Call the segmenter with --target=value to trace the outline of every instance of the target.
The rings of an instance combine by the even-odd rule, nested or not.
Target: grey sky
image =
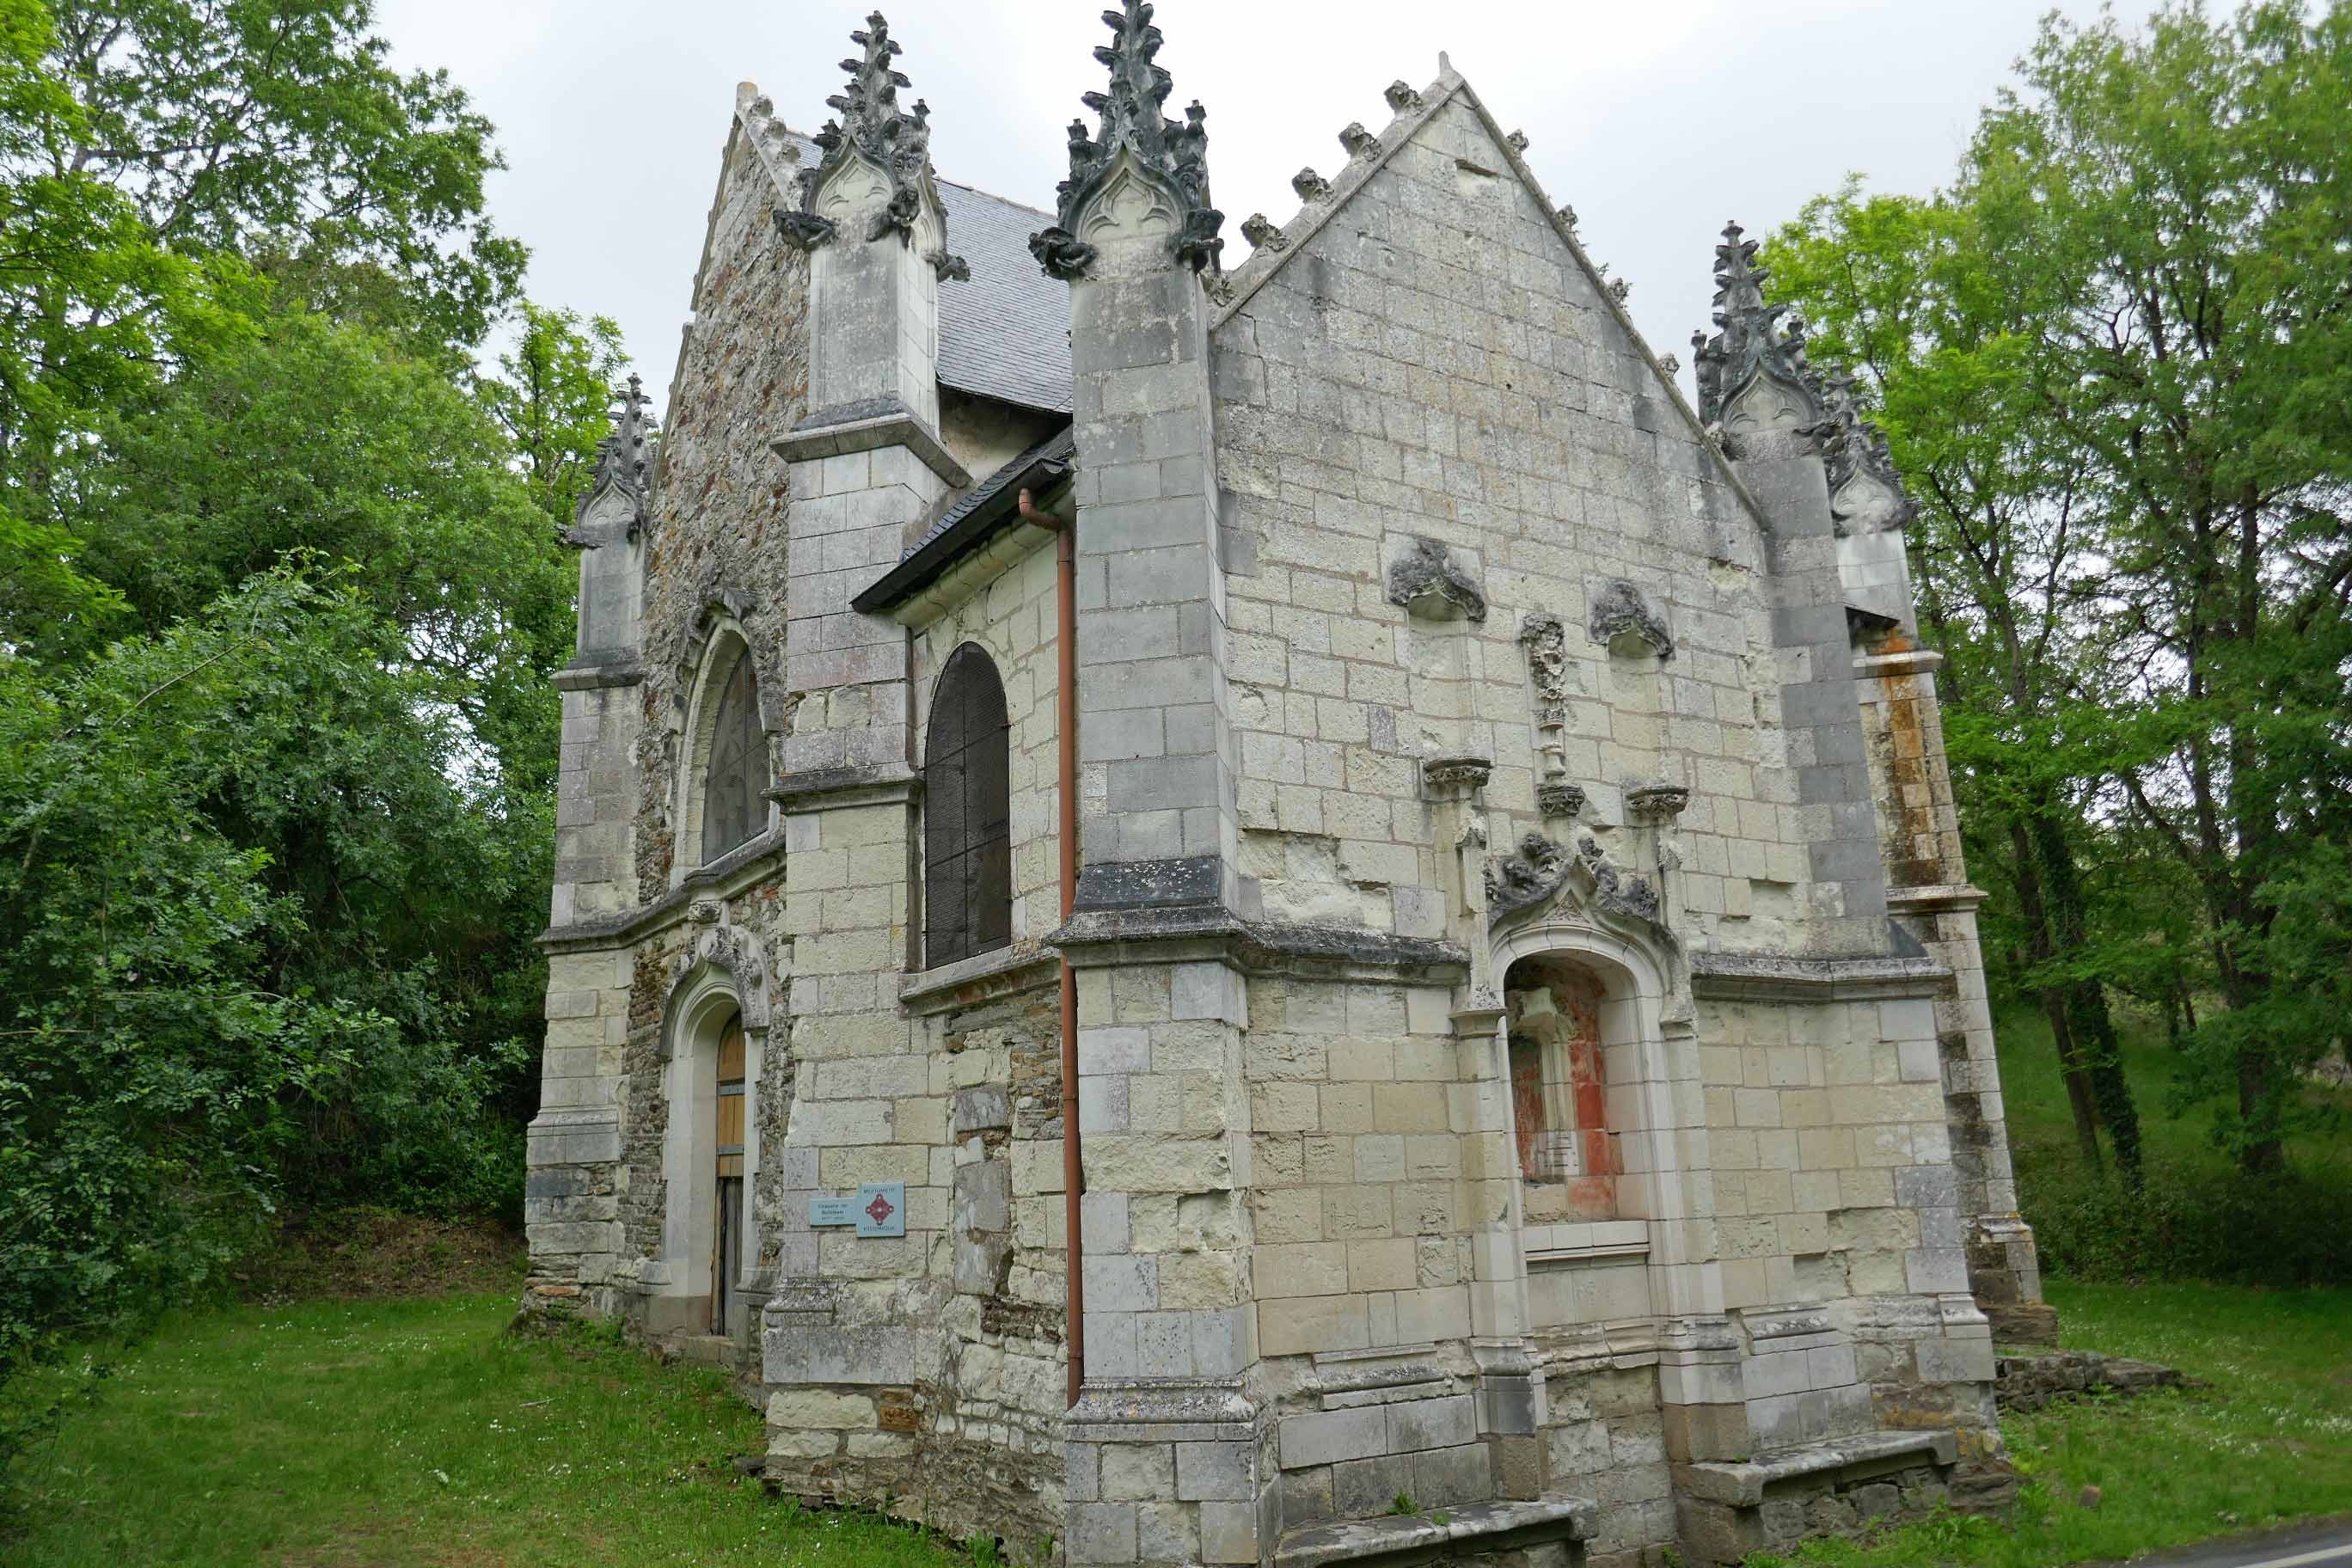
[[[1466,0],[1452,5],[1381,0],[1162,0],[1157,10],[1178,104],[1198,97],[1207,108],[1213,194],[1226,216],[1227,261],[1246,256],[1238,224],[1255,210],[1285,223],[1298,207],[1288,180],[1304,164],[1331,174],[1346,162],[1336,133],[1351,121],[1385,123],[1381,89],[1397,78],[1425,86],[1444,48],[1502,124],[1528,133],[1530,163],[1554,201],[1575,206],[1587,248],[1633,284],[1630,310],[1654,349],[1687,359],[1689,332],[1707,321],[1712,244],[1727,216],[1760,234],[1854,170],[1883,189],[1923,192],[1948,178],[1977,118],[2029,44],[2047,0]],[[665,399],[738,80],[755,80],[795,129],[815,130],[871,0],[381,0],[380,27],[405,66],[445,66],[496,122],[510,167],[488,192],[495,221],[532,247],[530,293],[541,301],[616,317],[652,395]],[[1065,127],[1103,75],[1090,50],[1107,37],[1097,0],[886,0],[913,92],[932,105],[933,158],[940,176],[1044,207],[1065,172]]]

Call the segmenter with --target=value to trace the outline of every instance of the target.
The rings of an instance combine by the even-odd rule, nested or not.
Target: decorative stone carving
[[[1544,610],[1528,613],[1523,619],[1519,639],[1529,663],[1531,675],[1538,693],[1547,700],[1558,702],[1567,695],[1566,678],[1565,625],[1559,616]]]
[[[1254,247],[1278,251],[1286,247],[1287,240],[1281,228],[1275,225],[1261,212],[1245,218],[1240,227],[1244,239]]]
[[[1167,202],[1172,218],[1170,254],[1196,271],[1215,267],[1222,246],[1223,214],[1210,204],[1205,157],[1205,110],[1195,100],[1181,125],[1169,124],[1162,108],[1172,89],[1172,77],[1152,62],[1163,41],[1149,0],[1121,0],[1121,8],[1102,13],[1115,37],[1095,50],[1096,58],[1110,69],[1108,91],[1086,93],[1082,100],[1099,116],[1098,132],[1089,138],[1082,121],[1071,122],[1068,143],[1070,175],[1059,185],[1055,225],[1031,236],[1030,249],[1048,274],[1066,280],[1081,277],[1096,259],[1097,248],[1078,236],[1083,215],[1122,168],[1129,171]]]
[[[1826,441],[1825,468],[1834,528],[1839,537],[1902,529],[1917,515],[1916,505],[1908,496],[1881,429],[1861,416],[1851,376],[1841,372],[1827,382],[1833,428]]]
[[[1339,133],[1339,142],[1351,159],[1365,157],[1379,150],[1379,139],[1359,121],[1350,123]]]
[[[925,259],[932,266],[940,281],[969,281],[971,277],[969,265],[965,258],[949,254],[942,250],[934,250],[926,254]]]
[[[1833,428],[1825,391],[1807,360],[1801,322],[1780,323],[1788,307],[1767,302],[1761,289],[1769,269],[1754,265],[1756,242],[1745,240],[1739,224],[1727,224],[1722,243],[1717,246],[1715,335],[1693,334],[1701,420],[1722,430],[1726,453],[1737,458],[1745,437],[1778,435],[1798,438],[1811,451]]]
[[[1384,97],[1392,112],[1400,115],[1423,110],[1426,106],[1423,94],[1400,78],[1392,82],[1384,90]]]
[[[1514,153],[1524,155],[1530,146],[1530,141],[1523,130],[1515,129],[1506,136],[1505,141]]]
[[[919,99],[909,112],[899,110],[896,92],[910,80],[889,63],[903,50],[889,36],[887,19],[877,11],[868,16],[866,28],[850,33],[862,56],[840,62],[850,79],[845,91],[826,99],[841,118],[829,121],[812,138],[823,154],[817,166],[798,174],[799,207],[779,210],[774,218],[784,237],[804,249],[814,249],[835,237],[835,220],[817,210],[821,192],[855,163],[877,172],[887,184],[887,198],[872,216],[865,238],[871,243],[896,232],[909,246],[927,206],[944,234],[944,210],[933,185],[928,153],[928,105]],[[969,276],[961,259],[949,256],[941,246],[926,256],[941,277]]]
[[[1557,209],[1556,216],[1562,226],[1572,232],[1578,227],[1580,219],[1575,208],[1570,205],[1564,205]]]
[[[1612,297],[1621,305],[1624,304],[1630,296],[1631,285],[1630,279],[1618,276],[1608,282],[1608,290]]]
[[[1424,783],[1433,795],[1472,792],[1483,787],[1491,776],[1493,764],[1490,759],[1468,754],[1428,758],[1423,763]]]
[[[1536,748],[1541,760],[1541,776],[1538,787],[1538,803],[1547,817],[1575,815],[1582,808],[1584,791],[1567,781],[1565,727],[1569,677],[1565,624],[1556,613],[1530,612],[1523,620],[1518,638],[1528,662],[1535,696]]]
[[[1587,901],[1599,910],[1643,922],[1658,930],[1659,903],[1657,890],[1649,880],[1610,861],[1592,835],[1580,834],[1574,853],[1536,833],[1524,836],[1516,853],[1489,863],[1486,874],[1487,910],[1492,922],[1549,900],[1574,877]]]
[[[1423,537],[1415,537],[1409,551],[1389,568],[1386,589],[1389,601],[1429,619],[1452,619],[1458,616],[1483,623],[1487,612],[1486,600],[1475,580],[1454,562],[1442,542]]]
[[[1662,369],[1670,376],[1678,374],[1682,365],[1678,355],[1669,353],[1659,356],[1659,363]]]
[[[1551,778],[1539,783],[1537,787],[1537,797],[1539,810],[1545,817],[1573,819],[1580,816],[1587,798],[1586,791],[1582,786],[1562,778]]]
[[[1634,788],[1627,791],[1625,795],[1629,816],[1635,821],[1643,823],[1664,823],[1678,816],[1687,805],[1690,793],[1687,788],[1677,785],[1659,784]]]
[[[576,508],[572,526],[562,534],[563,542],[590,549],[609,541],[591,537],[582,529],[588,511],[605,495],[618,490],[627,500],[631,510],[626,536],[632,542],[638,537],[647,516],[652,436],[656,428],[646,412],[649,401],[643,393],[640,378],[633,373],[620,396],[620,406],[614,414],[614,430],[600,444],[591,486]]]
[[[689,904],[688,916],[690,922],[700,925],[715,924],[719,921],[724,911],[724,907],[720,900],[695,900]]]
[[[1303,202],[1311,204],[1322,200],[1329,195],[1332,189],[1330,183],[1318,174],[1312,167],[1304,167],[1292,178],[1291,184]]]
[[[1654,611],[1638,587],[1625,579],[1610,579],[1592,595],[1588,616],[1588,634],[1594,642],[1613,647],[1620,638],[1632,637],[1645,643],[1659,658],[1672,658],[1675,648],[1674,639],[1664,617]]]

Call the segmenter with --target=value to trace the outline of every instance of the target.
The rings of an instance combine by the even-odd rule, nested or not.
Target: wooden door
[[[733,1294],[741,1268],[745,1124],[745,1040],[739,1015],[730,1020],[719,1041],[717,1073],[713,1270],[710,1331],[723,1335],[729,1331]]]

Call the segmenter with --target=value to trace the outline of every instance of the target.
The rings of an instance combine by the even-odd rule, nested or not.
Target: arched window
[[[731,668],[715,689],[717,695],[703,787],[700,861],[707,864],[753,838],[766,825],[767,747],[761,721],[752,662],[748,650],[738,644]]]
[[[958,648],[947,662],[934,699],[924,755],[926,967],[936,967],[1008,944],[1011,934],[1008,719],[1003,687],[993,663],[979,647],[967,644]]]

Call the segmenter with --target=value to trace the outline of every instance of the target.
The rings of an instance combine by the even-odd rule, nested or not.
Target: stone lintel
[[[608,657],[594,650],[584,653],[553,673],[551,680],[557,689],[567,691],[624,688],[638,685],[645,680],[647,671],[634,651],[611,650]]]
[[[1059,962],[1055,952],[1010,945],[907,976],[898,991],[900,1003],[919,1016],[941,1012],[986,999],[1044,986],[1057,977]]]
[[[1718,1000],[1818,1002],[1939,996],[1953,981],[1955,973],[1946,965],[1926,959],[1870,957],[1833,958],[1710,952],[1693,956],[1690,983],[1694,996]]]
[[[1990,896],[1984,890],[1969,884],[1937,884],[1888,889],[1887,900],[1890,914],[1915,915],[1974,911]]]
[[[1674,1467],[1677,1489],[1692,1497],[1736,1507],[1759,1507],[1767,1487],[1809,1477],[1883,1465],[1916,1455],[1946,1467],[1958,1462],[1958,1436],[1950,1427],[1918,1431],[1884,1431],[1795,1447],[1758,1461],[1698,1462]]]
[[[853,765],[788,773],[763,794],[788,814],[889,804],[911,804],[921,796],[922,777],[906,768],[889,769]]]
[[[1853,670],[1857,679],[1878,679],[1935,674],[1945,666],[1946,658],[1940,651],[1921,647],[1883,654],[1859,656],[1853,659]]]
[[[892,447],[906,447],[950,489],[964,489],[972,484],[971,475],[948,451],[939,437],[916,412],[894,398],[875,398],[815,411],[794,425],[792,430],[772,443],[772,448],[789,462],[801,462]]]
[[[1065,1434],[1069,1441],[1095,1443],[1255,1441],[1266,1411],[1244,1393],[1240,1379],[1200,1380],[1178,1379],[1127,1380],[1088,1378],[1065,1418]]]
[[[1272,1556],[1276,1568],[1326,1568],[1338,1563],[1421,1563],[1441,1558],[1483,1556],[1547,1541],[1576,1542],[1591,1539],[1599,1519],[1599,1504],[1589,1499],[1556,1496],[1525,1500],[1503,1500],[1464,1504],[1426,1514],[1392,1515],[1308,1526],[1286,1532]]]

